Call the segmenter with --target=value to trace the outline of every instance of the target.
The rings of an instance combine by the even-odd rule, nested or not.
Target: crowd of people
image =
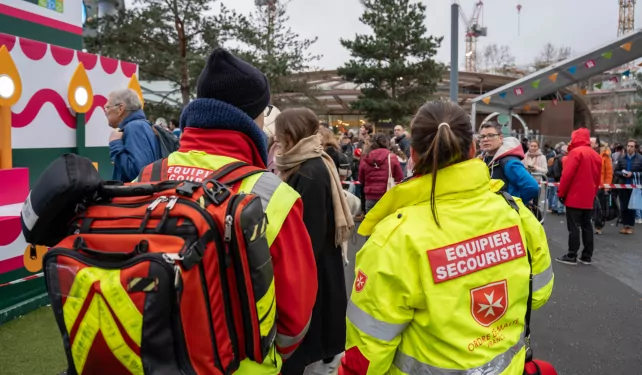
[[[211,172],[238,160],[268,171],[253,179],[251,192],[260,196],[266,213],[276,288],[277,332],[272,353],[261,364],[245,359],[236,374],[331,374],[339,367],[339,374],[477,372],[495,369],[494,374],[522,374],[525,368],[536,369],[528,345],[530,311],[544,305],[552,293],[553,275],[544,228],[522,202],[533,201],[539,187],[527,171],[542,171],[541,154],[534,145],[525,159],[520,143],[502,138],[498,124],[483,125],[480,136],[481,156],[477,149],[468,114],[454,103],[437,101],[424,104],[412,119],[409,132],[397,125],[392,136],[373,132],[373,126],[364,123],[357,135],[349,131],[338,138],[306,107],[280,111],[269,104],[270,94],[267,80],[260,71],[221,48],[213,52],[197,83],[197,98],[184,108],[179,121],[180,148],[167,157],[167,168],[183,166]],[[110,147],[115,180],[134,181],[140,170],[161,157],[137,97],[131,90],[111,93],[105,109],[113,130]],[[345,293],[345,244],[355,226],[347,186],[353,186],[364,214],[358,232],[369,239],[357,255],[352,296]],[[501,337],[485,342],[491,331],[500,329]],[[490,175],[506,183],[504,187],[491,183]],[[178,181],[191,177],[174,173],[170,178]],[[466,298],[450,298],[465,289]],[[496,215],[477,215],[491,209]],[[540,361],[540,369],[551,368]],[[173,120],[167,126],[176,128]]]
[[[540,204],[540,187],[543,182],[549,181],[547,191],[548,213],[565,214],[569,234],[568,253],[556,259],[563,263],[574,265],[579,261],[584,264],[591,264],[594,247],[593,234],[601,235],[607,221],[616,220],[622,227],[619,234],[632,235],[635,224],[642,224],[642,211],[636,206],[641,203],[630,204],[633,188],[611,189],[608,184],[629,184],[639,185],[642,178],[642,149],[636,140],[630,139],[625,146],[617,144],[610,146],[596,137],[590,137],[589,129],[581,128],[573,132],[569,144],[559,143],[553,147],[546,143],[542,151],[537,140],[524,139],[520,142],[515,137],[504,137],[501,132],[502,126],[494,122],[482,124],[478,139],[482,153],[480,157],[487,163],[492,179],[504,182],[504,189],[513,196],[521,198],[537,216]],[[581,244],[583,244],[582,256],[577,257]]]
[[[631,139],[624,145],[617,143],[610,145],[606,142],[600,141],[599,137],[590,137],[590,147],[601,157],[600,176],[600,185],[608,184],[639,184],[642,176],[642,148],[637,140]],[[620,231],[621,234],[632,234],[635,224],[642,224],[642,210],[632,210],[628,208],[632,189],[614,189],[605,188],[599,190],[594,206],[595,234],[602,234],[606,219],[613,220],[616,215],[623,227]],[[546,144],[543,152],[547,161],[549,182],[560,182],[563,165],[568,153],[568,146],[563,141],[553,146]],[[560,214],[565,214],[565,207],[557,198],[558,186],[548,186],[548,212]]]

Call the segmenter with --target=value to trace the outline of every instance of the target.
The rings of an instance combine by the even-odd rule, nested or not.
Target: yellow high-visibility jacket
[[[517,199],[519,212],[510,206],[505,198],[491,189],[488,169],[481,160],[470,160],[439,170],[436,185],[435,205],[440,228],[431,214],[432,175],[420,176],[400,184],[388,192],[368,214],[359,229],[359,233],[371,237],[357,255],[355,269],[356,277],[347,313],[347,335],[346,352],[339,374],[397,374],[466,375],[470,374],[517,375],[523,373],[525,357],[525,318],[531,270],[526,252],[530,252],[532,259],[532,308],[537,309],[546,303],[552,293],[553,275],[545,231],[532,213]]]

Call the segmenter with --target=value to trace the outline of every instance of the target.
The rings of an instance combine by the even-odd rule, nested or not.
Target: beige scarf
[[[275,155],[275,163],[278,170],[281,171],[280,175],[286,179],[289,175],[288,171],[308,160],[315,158],[322,158],[330,174],[332,199],[333,203],[335,227],[335,245],[338,246],[348,240],[354,225],[353,219],[346,199],[336,167],[332,159],[323,149],[319,136],[316,134],[299,141],[293,148],[281,155],[278,151]]]

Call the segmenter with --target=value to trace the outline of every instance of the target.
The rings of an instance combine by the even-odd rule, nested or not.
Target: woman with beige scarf
[[[278,148],[275,154],[275,162],[280,177],[300,194],[304,209],[303,219],[311,239],[317,267],[318,291],[309,330],[302,343],[289,360],[285,362],[281,373],[285,375],[318,374],[331,374],[337,368],[344,349],[346,334],[345,314],[347,307],[347,298],[343,263],[342,244],[347,242],[354,225],[351,213],[333,160],[324,152],[318,132],[320,122],[311,110],[304,108],[285,110],[277,117],[275,127],[275,141]]]
[[[529,148],[523,160],[524,165],[530,173],[537,173],[545,175],[547,174],[548,168],[546,157],[542,152],[539,146],[539,142],[536,140],[531,140],[529,144]],[[540,176],[534,176],[537,181],[541,181],[543,178]]]

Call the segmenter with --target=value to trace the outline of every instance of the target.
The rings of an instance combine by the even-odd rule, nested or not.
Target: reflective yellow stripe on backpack
[[[144,375],[141,358],[126,343],[110,310],[112,310],[131,339],[136,345],[141,346],[143,317],[123,287],[120,281],[120,270],[107,270],[91,267],[86,267],[79,271],[75,279],[63,308],[63,315],[68,334],[70,333],[87,298],[93,284],[99,280],[102,294],[96,293],[90,303],[89,307],[83,317],[71,347],[72,356],[78,374],[82,374],[90,350],[97,334],[100,331],[112,353],[124,367],[128,369],[133,375]]]

